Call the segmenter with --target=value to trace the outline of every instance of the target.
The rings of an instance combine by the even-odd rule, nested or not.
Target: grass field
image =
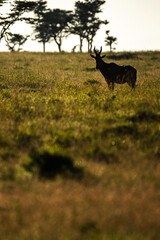
[[[0,235],[2,240],[139,240],[160,240],[160,52],[141,52],[139,53],[120,53],[105,59],[106,63],[112,61],[121,65],[131,65],[137,69],[138,76],[136,89],[132,90],[127,84],[121,85],[116,85],[114,91],[109,91],[106,83],[99,71],[95,70],[95,62],[88,54],[54,53],[43,54],[39,53],[0,53]]]

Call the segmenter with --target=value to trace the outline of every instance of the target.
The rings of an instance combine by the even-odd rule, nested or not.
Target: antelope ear
[[[100,57],[103,58],[107,55],[103,55],[103,56]]]
[[[91,54],[90,54],[91,57],[95,59],[97,58],[93,55]]]

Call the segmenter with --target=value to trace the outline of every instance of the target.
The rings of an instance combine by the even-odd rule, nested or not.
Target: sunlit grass
[[[131,65],[137,69],[138,77],[135,90],[131,89],[128,85],[116,85],[114,92],[109,91],[106,82],[99,72],[95,70],[95,61],[87,54],[73,54],[67,53],[63,54],[19,53],[0,53],[0,190],[0,231],[2,238],[8,240],[21,239],[63,239],[70,240],[74,239],[115,240],[124,239],[141,240],[160,239],[159,223],[160,209],[159,205],[160,195],[160,178],[159,174],[160,142],[160,53],[154,52],[133,54],[123,53],[117,55],[116,60],[104,59],[109,62],[113,61],[121,65]],[[55,161],[61,161],[60,165]]]

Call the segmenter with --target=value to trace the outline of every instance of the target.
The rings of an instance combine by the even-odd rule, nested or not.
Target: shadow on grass
[[[152,112],[148,111],[138,111],[136,114],[128,118],[127,120],[131,120],[133,122],[150,121],[159,122],[160,120],[160,114],[156,114]]]
[[[102,133],[102,136],[107,136],[108,133],[112,133],[118,136],[123,135],[137,135],[138,133],[137,127],[133,125],[128,125],[130,126],[124,125],[120,125],[122,126],[118,126],[105,129]]]
[[[94,67],[88,67],[84,69],[88,72],[95,72],[96,70],[96,68]]]
[[[102,84],[98,81],[93,79],[94,80],[88,80],[83,83],[86,85],[91,85],[95,84],[99,85]]]
[[[103,162],[107,164],[114,164],[119,162],[118,157],[116,155],[116,148],[112,147],[108,148],[109,149],[105,148],[105,150],[103,147],[99,146],[96,147],[92,149],[89,149],[88,153],[88,157],[91,157],[96,162]]]
[[[79,167],[75,166],[73,161],[70,157],[63,154],[57,153],[51,153],[47,151],[42,152],[42,153],[34,151],[30,154],[30,156],[24,165],[25,169],[33,173],[36,172],[40,178],[44,178],[51,179],[55,178],[58,175],[62,176],[62,177],[79,179],[79,180],[83,178],[83,169]]]
[[[87,239],[87,240],[92,239],[98,240],[101,239],[100,236],[101,234],[96,222],[95,221],[91,221],[87,220],[89,221],[85,221],[79,228],[81,235],[84,240]]]

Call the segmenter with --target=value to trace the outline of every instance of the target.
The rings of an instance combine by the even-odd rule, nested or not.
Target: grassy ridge
[[[160,195],[159,159],[160,155],[160,83],[159,79],[160,71],[160,52],[148,52],[147,53],[125,54],[117,54],[112,61],[122,65],[131,65],[136,68],[138,73],[137,86],[133,92],[128,85],[116,85],[114,92],[110,92],[101,74],[95,70],[95,64],[88,54],[70,54],[10,53],[0,53],[0,177],[1,181],[0,186],[1,190],[0,197],[0,231],[4,239],[81,239],[156,239],[160,238],[159,224],[160,220],[160,209],[159,205]]]

